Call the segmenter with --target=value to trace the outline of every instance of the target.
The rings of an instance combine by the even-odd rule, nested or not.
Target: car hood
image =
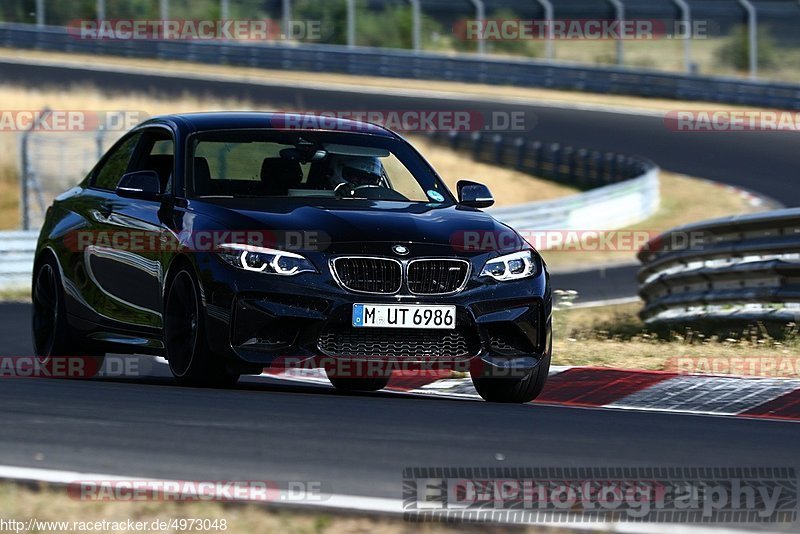
[[[192,202],[195,211],[206,215],[226,229],[248,232],[266,231],[274,237],[277,247],[292,242],[294,248],[309,248],[295,245],[301,242],[316,243],[321,247],[339,252],[343,250],[374,250],[368,245],[377,243],[406,244],[413,243],[433,247],[446,247],[462,251],[478,252],[474,249],[517,250],[526,245],[517,233],[480,210],[461,206],[442,207],[435,204],[354,200],[315,204],[301,204],[288,199],[205,199]]]

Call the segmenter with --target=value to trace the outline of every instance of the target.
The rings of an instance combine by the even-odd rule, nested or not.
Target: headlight
[[[315,268],[309,260],[299,254],[256,246],[240,244],[222,244],[218,253],[223,260],[236,267],[249,271],[287,276],[291,276],[305,272],[316,272]]]
[[[485,265],[480,276],[489,276],[497,280],[502,281],[517,280],[527,278],[536,275],[538,270],[538,264],[531,250],[511,254],[488,260]]]

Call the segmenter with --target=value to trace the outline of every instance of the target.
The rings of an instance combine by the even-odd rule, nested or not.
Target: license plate
[[[356,327],[443,329],[455,329],[455,323],[456,307],[448,305],[417,305],[377,304],[353,304],[352,325]]]

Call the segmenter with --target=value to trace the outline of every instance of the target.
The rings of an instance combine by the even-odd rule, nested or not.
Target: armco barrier
[[[649,324],[678,324],[700,322],[751,323],[757,321],[775,323],[796,322],[800,316],[800,209],[794,208],[756,214],[730,217],[682,226],[669,231],[653,240],[639,254],[642,267],[639,274],[640,295],[646,304],[640,315]]]
[[[152,58],[254,67],[269,69],[340,73],[412,79],[449,81],[563,89],[604,93],[703,101],[800,110],[800,85],[746,80],[730,77],[698,76],[663,72],[638,68],[582,66],[522,58],[517,59],[384,49],[364,48],[349,48],[344,46],[277,43],[128,40],[82,40],[68,34],[65,28],[14,24],[0,24],[0,47],[111,55],[138,58]]]
[[[15,231],[11,232],[0,232],[0,289],[22,288],[30,287],[34,255],[38,233],[34,231]]]
[[[496,135],[487,135],[480,132],[437,132],[430,137],[435,141],[448,144],[451,148],[469,153],[473,159],[520,171],[585,190],[581,193],[548,201],[536,202],[488,210],[493,216],[515,228],[528,231],[557,230],[605,230],[619,228],[641,221],[654,214],[660,203],[659,169],[650,161],[640,158],[571,147],[557,144]]]

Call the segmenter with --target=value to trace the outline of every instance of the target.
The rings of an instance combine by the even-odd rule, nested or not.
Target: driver
[[[384,168],[378,157],[354,156],[335,156],[329,167],[329,179],[331,184],[335,191],[346,190],[348,186],[351,190],[359,187],[368,186],[380,186],[384,185]]]

